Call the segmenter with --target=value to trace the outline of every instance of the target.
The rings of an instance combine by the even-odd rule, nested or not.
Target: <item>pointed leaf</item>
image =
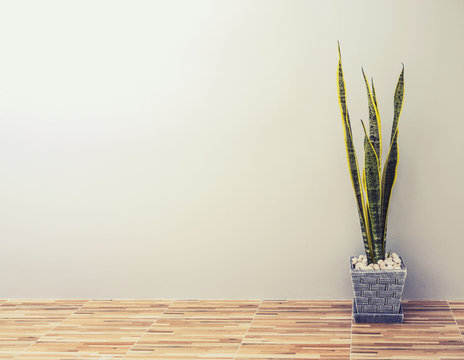
[[[371,225],[370,227],[372,234],[372,238],[374,257],[374,262],[377,262],[381,258],[383,243],[380,219],[381,219],[381,205],[380,182],[379,160],[372,143],[369,139],[363,122],[361,120],[365,136],[365,164],[366,192],[367,202],[369,209],[369,220]]]
[[[369,138],[372,144],[377,155],[378,159],[381,159],[381,130],[380,117],[371,92],[369,86],[368,82],[365,75],[364,70],[362,70],[367,92],[369,113]]]
[[[395,91],[394,98],[394,114],[392,127],[391,138],[391,144],[398,126],[399,119],[402,109],[404,98],[404,64],[403,67],[399,77]]]
[[[358,166],[355,149],[353,143],[350,120],[346,103],[345,85],[343,75],[341,59],[340,47],[338,47],[339,54],[338,75],[338,92],[344,131],[346,150],[347,154],[348,166],[354,191],[356,197],[358,212],[366,254],[370,263],[373,257],[373,249],[372,245],[369,241],[366,229],[366,221],[364,213],[364,205],[363,194],[361,189],[361,185]]]
[[[365,208],[365,212],[366,224],[367,230],[366,228],[368,238],[371,244],[373,244],[372,222],[371,219],[369,209],[368,201],[366,199]],[[375,259],[375,256],[373,255],[372,254],[373,262],[377,262],[373,259]]]
[[[372,225],[370,218],[368,202],[367,203],[367,199],[364,203],[364,217],[366,220],[366,226],[367,242],[364,243],[365,247],[365,251],[366,253],[370,252],[370,258],[372,259],[367,259],[369,263],[374,260],[373,244]],[[362,175],[362,182],[363,188],[366,193],[367,190],[366,179],[365,174],[365,170],[364,168]]]
[[[381,226],[383,234],[383,250],[385,253],[385,247],[387,231],[388,215],[389,204],[391,197],[392,189],[396,180],[399,155],[397,140],[399,131],[398,126],[400,116],[402,109],[404,98],[404,64],[396,86],[394,97],[394,114],[390,147],[386,160],[382,176],[381,191],[382,196],[381,205],[382,209],[381,218]]]
[[[381,192],[382,194],[381,204],[382,208],[381,227],[383,234],[383,251],[385,254],[385,247],[388,215],[389,201],[390,203],[392,189],[395,183],[397,174],[397,169],[399,156],[397,143],[398,135],[398,128],[394,136],[385,164],[382,176]]]
[[[377,108],[377,112],[379,112],[378,110],[378,106],[376,96],[374,84],[373,78],[371,79],[372,91],[372,95],[375,107]]]

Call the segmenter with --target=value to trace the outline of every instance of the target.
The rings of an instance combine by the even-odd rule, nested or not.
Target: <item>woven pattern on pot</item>
[[[356,304],[356,309],[358,313],[387,313],[392,314],[399,313],[400,309],[402,295],[407,271],[406,267],[403,262],[403,267],[399,269],[369,270],[363,270],[355,269],[351,265],[351,274],[352,282]]]

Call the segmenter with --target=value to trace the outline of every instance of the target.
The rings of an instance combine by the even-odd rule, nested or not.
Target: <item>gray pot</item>
[[[402,260],[402,269],[365,270],[355,269],[352,263],[353,256],[350,259],[350,269],[352,282],[354,293],[354,313],[360,317],[360,314],[371,314],[370,318],[380,318],[378,319],[388,318],[388,316],[374,316],[377,314],[392,314],[394,315],[401,314],[402,321],[402,314],[401,301],[407,270],[405,263]],[[378,322],[376,321],[367,321],[370,322]]]

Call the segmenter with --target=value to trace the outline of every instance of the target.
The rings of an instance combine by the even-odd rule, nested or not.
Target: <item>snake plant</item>
[[[353,140],[349,115],[346,103],[346,92],[341,61],[340,46],[338,46],[339,57],[338,70],[338,93],[343,125],[349,170],[356,199],[365,251],[369,263],[385,259],[387,223],[388,210],[392,189],[396,179],[398,159],[398,123],[403,104],[404,86],[404,65],[399,77],[394,94],[394,112],[389,149],[382,171],[382,147],[381,124],[373,80],[370,87],[363,70],[362,71],[367,91],[367,95],[369,115],[369,133],[367,133],[365,124],[361,121],[364,132],[364,167],[361,176],[359,170]]]

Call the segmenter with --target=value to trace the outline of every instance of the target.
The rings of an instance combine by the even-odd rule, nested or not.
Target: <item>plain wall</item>
[[[167,1],[1,1],[0,15],[0,297],[157,298],[351,298],[348,257],[363,252],[354,194],[348,172],[337,92],[337,39],[341,44],[349,110],[359,158],[362,162],[362,131],[359,119],[368,120],[367,100],[360,68],[374,78],[383,125],[384,153],[390,136],[394,89],[403,62],[405,66],[405,103],[400,123],[398,176],[391,203],[387,247],[403,256],[409,268],[404,298],[464,299],[463,263],[464,239],[462,234],[464,193],[463,107],[464,89],[464,1]]]

